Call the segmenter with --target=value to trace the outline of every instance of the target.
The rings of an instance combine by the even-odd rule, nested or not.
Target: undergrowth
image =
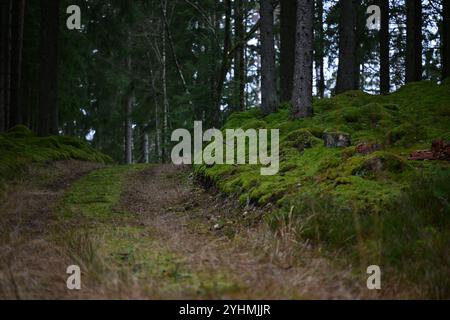
[[[286,216],[296,219],[298,236],[332,249],[341,251],[356,259],[374,264],[381,264],[382,268],[395,270],[395,277],[414,282],[430,297],[450,297],[448,268],[450,261],[448,247],[450,236],[449,220],[450,164],[444,161],[424,162],[409,161],[408,157],[413,150],[429,149],[434,139],[450,140],[450,81],[445,81],[442,85],[426,82],[408,84],[398,91],[388,96],[374,96],[358,91],[351,91],[328,99],[314,100],[315,116],[309,119],[292,120],[290,104],[281,105],[276,113],[264,117],[257,107],[245,112],[233,114],[222,129],[255,128],[280,129],[280,172],[273,176],[260,176],[260,165],[229,166],[225,165],[200,165],[194,167],[195,174],[214,184],[224,193],[236,195],[242,204],[251,202],[260,205],[275,204],[279,209],[267,219],[275,229]],[[351,136],[351,146],[344,148],[326,148],[322,139],[324,134],[330,132],[346,133]],[[377,146],[377,150],[369,154],[358,154],[356,146],[361,143]]]

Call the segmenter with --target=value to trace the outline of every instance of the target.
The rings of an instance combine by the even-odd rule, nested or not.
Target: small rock
[[[324,133],[323,138],[326,147],[331,148],[343,148],[347,147],[351,145],[351,138],[349,134],[340,132],[327,132],[329,133]]]
[[[356,146],[356,152],[360,154],[367,155],[375,152],[381,150],[381,146],[379,144],[373,143],[361,143]]]
[[[218,230],[222,229],[222,226],[219,224],[215,224],[213,228],[214,230]]]

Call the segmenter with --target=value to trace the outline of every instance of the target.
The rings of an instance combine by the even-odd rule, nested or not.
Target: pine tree
[[[339,62],[336,89],[337,94],[350,90],[357,89],[356,83],[357,84],[355,68],[357,64],[356,59],[356,37],[355,33],[356,29],[356,12],[354,4],[352,0],[340,0],[339,3],[340,7],[339,32]]]
[[[292,99],[294,70],[293,66],[295,65],[295,43],[296,35],[297,13],[297,0],[280,0],[281,11],[280,18],[281,23],[280,40],[280,69],[281,74],[280,78],[281,101],[289,101]]]
[[[274,34],[274,5],[272,0],[261,0],[260,3],[261,29],[261,77],[262,113],[266,115],[276,111],[278,102],[276,87],[276,74],[275,57]]]
[[[40,41],[40,79],[39,102],[39,123],[38,134],[42,136],[48,136],[49,134],[58,135],[58,107],[57,96],[58,88],[57,84],[58,64],[58,45],[60,0],[41,0],[41,18]]]
[[[381,94],[388,94],[390,91],[390,68],[389,45],[390,38],[389,35],[389,0],[380,0],[381,18],[381,27],[379,35],[380,47],[380,90]]]
[[[314,37],[313,28],[314,6],[314,1],[310,0],[297,0],[297,20],[296,45],[294,81],[293,98],[294,114],[294,118],[302,118],[311,117],[313,114],[312,98],[313,66],[313,49]]]
[[[418,81],[422,81],[422,53],[423,49],[422,42],[422,7],[421,0],[406,0],[407,14],[407,37],[406,60],[406,83]]]
[[[444,79],[450,77],[450,2],[443,0],[443,22],[442,35],[443,33],[442,46],[443,47],[442,54],[443,76]]]

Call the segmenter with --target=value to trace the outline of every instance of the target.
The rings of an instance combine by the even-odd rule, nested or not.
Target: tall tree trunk
[[[6,129],[6,107],[7,109],[6,93],[7,89],[6,88],[7,68],[7,64],[9,64],[7,57],[7,52],[9,45],[9,41],[8,37],[9,29],[10,4],[11,0],[1,0],[0,3],[0,133]]]
[[[406,61],[406,83],[408,83],[422,80],[422,53],[423,49],[422,42],[422,7],[421,0],[406,0],[407,12],[407,38]]]
[[[350,90],[358,89],[355,69],[356,63],[356,37],[355,33],[356,25],[356,14],[354,5],[352,0],[339,0],[340,8],[339,39],[339,62],[336,87],[336,93],[338,94]]]
[[[125,156],[125,163],[128,164],[132,164],[133,162],[133,134],[132,119],[131,117],[134,99],[133,94],[133,89],[131,89],[130,92],[125,100]]]
[[[39,121],[38,134],[41,136],[47,136],[50,134],[58,135],[58,115],[57,92],[58,55],[59,16],[60,0],[41,0],[41,16],[40,39],[40,81],[39,104]]]
[[[161,148],[161,138],[160,111],[159,102],[156,93],[157,92],[156,85],[156,78],[154,74],[153,69],[151,69],[151,71],[152,94],[154,102],[155,112],[154,122],[155,136],[155,151],[156,155],[155,158],[158,163],[161,161],[161,157],[162,153]]]
[[[125,163],[128,164],[132,164],[133,162],[133,125],[131,119],[131,114],[133,111],[133,96],[131,91],[126,100],[125,107],[125,142]]]
[[[281,80],[280,87],[280,93],[281,101],[290,101],[292,98],[293,89],[294,69],[295,61],[296,39],[297,11],[297,0],[280,0],[281,11],[280,9],[281,14],[280,21],[281,25],[280,42],[280,67],[281,71],[280,80]]]
[[[12,27],[11,61],[11,88],[9,126],[11,127],[22,123],[21,93],[22,58],[23,40],[24,13],[25,5],[25,0],[14,0],[12,10]]]
[[[320,98],[324,98],[325,92],[325,86],[324,63],[324,31],[323,27],[324,21],[324,7],[323,0],[316,0],[316,7],[317,19],[315,37],[315,60],[316,76],[317,80],[316,81],[317,93]]]
[[[261,32],[261,88],[262,104],[261,109],[263,114],[267,115],[276,111],[278,102],[277,96],[276,85],[275,49],[274,44],[274,4],[272,0],[260,0]]]
[[[235,100],[233,108],[234,111],[244,111],[246,107],[245,104],[245,43],[244,39],[245,35],[245,11],[244,2],[247,0],[235,0],[235,43],[237,43],[237,47],[235,55],[234,74]]]
[[[212,123],[215,127],[220,125],[220,109],[222,101],[222,95],[224,84],[229,68],[229,53],[231,45],[231,15],[232,11],[231,0],[224,0],[225,11],[225,15],[224,42],[222,54],[222,61],[221,66],[216,84],[216,87],[214,91],[214,108],[212,116]]]
[[[296,56],[294,77],[293,102],[294,110],[293,108],[294,118],[302,118],[311,117],[313,114],[312,98],[313,74],[313,60],[314,38],[313,26],[314,14],[314,0],[297,0],[297,25],[298,29],[296,33]]]
[[[168,155],[167,152],[168,143],[169,125],[169,105],[167,87],[167,35],[165,26],[163,24],[162,29],[163,30],[162,37],[162,77],[163,99],[163,135],[162,158],[163,162],[165,162]],[[167,0],[161,2],[164,16],[168,15],[167,14]]]
[[[389,0],[380,0],[381,18],[381,27],[379,35],[380,45],[380,94],[389,94],[390,90],[390,66],[389,43],[390,39],[389,34],[389,16],[390,18],[389,9]]]
[[[134,98],[134,85],[131,79],[130,84],[129,91],[126,97],[125,102],[125,121],[124,125],[125,139],[125,163],[129,165],[133,163],[133,136],[132,117]],[[126,64],[128,73],[131,74],[132,72],[132,58],[130,52],[127,57]],[[128,48],[131,49],[131,35],[132,34],[128,33]]]
[[[2,61],[3,67],[3,83],[2,87],[3,105],[3,123],[4,129],[9,128],[10,109],[11,85],[11,61],[12,39],[12,16],[13,0],[6,0],[3,2],[4,10],[4,19],[2,24],[4,24],[3,35],[3,56],[4,60]]]
[[[443,75],[443,79],[450,77],[450,5],[449,1],[445,0],[443,2],[443,29],[442,36],[443,34],[442,45],[443,48],[442,53]]]
[[[142,136],[143,136],[142,146],[143,152],[143,162],[147,164],[150,162],[149,159],[149,136],[148,132],[144,132]]]
[[[364,90],[364,68],[365,70],[364,60],[366,52],[365,51],[363,40],[366,36],[366,8],[362,8],[361,1],[353,0],[354,15],[355,23],[355,34],[354,45],[355,51],[354,74],[354,89]]]

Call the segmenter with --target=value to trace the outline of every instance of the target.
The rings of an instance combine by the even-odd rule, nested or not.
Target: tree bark
[[[11,86],[10,103],[9,128],[22,123],[21,93],[21,88],[22,60],[24,15],[25,4],[25,0],[14,0],[12,8],[12,23],[11,34],[12,38],[11,47]]]
[[[324,7],[323,0],[317,0],[316,3],[317,20],[317,24],[315,36],[315,62],[316,74],[317,82],[316,80],[317,93],[320,98],[324,98],[325,92],[325,86],[324,63],[324,31],[323,27],[324,21]]]
[[[146,165],[147,164],[150,162],[149,159],[149,134],[146,132],[144,132],[143,135],[143,146],[142,144],[143,152],[143,161]]]
[[[355,33],[356,29],[356,14],[354,5],[352,0],[339,0],[340,8],[339,39],[339,62],[337,79],[336,90],[337,94],[350,90],[354,90],[358,88],[357,84],[355,68],[356,64],[356,37]]]
[[[6,110],[7,106],[6,101],[6,91],[7,65],[10,61],[7,61],[7,52],[9,44],[8,40],[10,8],[10,0],[1,0],[0,3],[0,133],[6,129]]]
[[[281,71],[280,95],[281,101],[291,101],[293,90],[294,69],[295,61],[296,39],[297,11],[297,0],[281,0],[280,3],[281,9],[280,20],[281,24],[280,41],[280,67]]]
[[[235,100],[233,108],[233,111],[243,111],[246,109],[245,102],[245,34],[245,25],[244,21],[245,17],[245,11],[244,2],[247,0],[235,0],[235,41],[237,48],[235,53],[234,76],[235,96]]]
[[[294,118],[304,118],[313,116],[312,95],[313,71],[314,27],[313,23],[314,17],[314,0],[297,0],[297,21],[296,44],[296,56],[294,77],[293,102],[293,113]]]
[[[128,164],[132,164],[133,162],[133,132],[132,121],[131,117],[134,99],[132,89],[131,90],[131,91],[127,97],[125,103],[125,159],[125,163]]]
[[[422,42],[422,5],[420,0],[406,0],[407,12],[407,38],[406,61],[406,83],[414,82],[422,80],[422,53],[423,49]]]
[[[10,108],[11,78],[11,50],[12,36],[11,32],[12,26],[12,0],[3,0],[2,5],[3,9],[2,26],[2,45],[3,43],[2,52],[2,58],[1,63],[3,67],[2,74],[2,98],[0,107],[0,111],[2,112],[3,131],[9,128]]]
[[[381,27],[379,35],[380,45],[380,94],[389,94],[390,90],[390,66],[389,43],[390,39],[389,34],[389,0],[380,0],[381,18]]]
[[[133,163],[133,131],[132,116],[134,100],[134,84],[132,80],[130,80],[129,89],[128,93],[126,96],[124,109],[125,113],[124,131],[125,135],[125,162],[128,166]],[[132,74],[133,68],[133,62],[132,57],[130,52],[126,59],[126,66],[128,74]],[[128,50],[131,50],[132,44],[131,38],[131,34],[132,33],[128,32],[127,42],[128,46]]]
[[[443,50],[442,54],[443,74],[443,79],[450,77],[450,5],[449,1],[443,0],[443,30],[442,34],[443,34],[442,44]]]
[[[40,80],[39,103],[39,117],[38,134],[41,136],[48,136],[49,134],[58,135],[58,115],[57,92],[58,55],[59,16],[60,0],[41,0],[40,4],[41,8],[40,46]]]
[[[276,87],[276,73],[275,58],[274,35],[274,8],[273,1],[269,0],[260,0],[261,32],[261,88],[262,104],[261,109],[263,114],[267,115],[276,111],[278,102]]]
[[[156,78],[154,74],[153,69],[151,69],[152,87],[152,94],[154,102],[155,112],[154,126],[155,130],[155,154],[156,154],[155,158],[158,163],[161,161],[161,154],[162,156],[161,146],[160,113],[160,111],[158,99],[156,95]]]
[[[163,99],[163,130],[162,153],[162,160],[164,164],[168,155],[167,149],[168,145],[169,123],[169,104],[167,86],[167,34],[166,29],[163,24],[162,29],[163,30],[162,37],[162,77]],[[167,14],[167,0],[161,1],[164,16],[168,15]]]
[[[222,101],[222,96],[223,88],[229,68],[229,53],[231,45],[231,12],[232,14],[231,0],[224,0],[225,11],[225,15],[224,42],[222,54],[222,61],[214,92],[215,96],[214,108],[211,121],[213,126],[220,126],[220,109]]]

